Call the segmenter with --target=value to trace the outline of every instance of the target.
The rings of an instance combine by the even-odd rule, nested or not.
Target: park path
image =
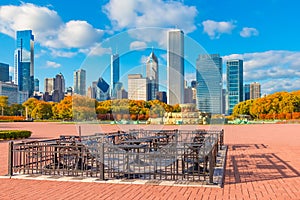
[[[239,199],[237,200],[268,199],[272,200],[277,199],[300,199],[300,125],[263,124],[259,125],[226,125],[222,127],[225,131],[225,142],[228,146],[226,169],[224,188],[190,187],[176,187],[145,185],[134,185],[90,183],[74,182],[50,181],[26,180],[21,180],[5,178],[0,178],[0,199],[84,199],[185,199]],[[0,123],[0,129],[24,129],[33,131],[32,137],[37,139],[42,138],[52,138],[61,135],[69,135],[78,134],[78,126],[71,124],[47,123]],[[126,126],[119,127],[111,125],[81,126],[82,134],[88,134],[89,132],[114,131],[121,128],[126,130]],[[8,143],[2,141],[0,144],[0,175],[7,174],[7,155]],[[195,129],[195,126],[166,126],[165,129],[172,129],[176,128],[187,129]],[[200,128],[210,128],[207,126],[201,126]]]

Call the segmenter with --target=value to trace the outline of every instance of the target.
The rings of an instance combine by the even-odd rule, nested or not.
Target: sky
[[[225,1],[213,0],[183,0],[179,1],[147,0],[91,0],[85,1],[75,0],[71,1],[51,0],[26,0],[22,1],[8,0],[0,0],[0,62],[10,64],[10,74],[13,75],[13,68],[16,31],[31,29],[35,37],[35,78],[40,79],[40,91],[44,90],[43,79],[55,77],[57,73],[62,73],[66,80],[66,87],[73,86],[73,72],[81,68],[87,70],[87,85],[96,80],[101,76],[110,84],[110,55],[117,52],[120,56],[121,78],[125,88],[127,87],[127,75],[131,73],[141,73],[145,75],[145,60],[152,50],[157,54],[159,61],[160,90],[164,90],[166,79],[166,31],[177,27],[185,32],[185,77],[189,84],[195,77],[195,68],[197,55],[205,53],[213,54],[218,52],[225,62],[229,59],[244,59],[244,83],[259,82],[262,86],[262,94],[269,94],[279,91],[285,91],[300,90],[300,14],[299,9],[300,1],[292,0],[229,0]],[[223,70],[224,74],[223,79],[226,80],[225,65]]]

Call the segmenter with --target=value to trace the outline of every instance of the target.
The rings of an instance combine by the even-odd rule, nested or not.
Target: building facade
[[[243,100],[245,101],[250,99],[250,84],[244,84],[244,88],[243,93],[244,91],[244,96]]]
[[[56,102],[60,102],[63,98],[64,100],[65,90],[65,81],[64,76],[60,73],[58,74],[57,74],[54,80],[54,90],[52,94],[52,101]]]
[[[84,69],[80,69],[74,72],[74,93],[77,94],[85,96],[86,94],[86,71]]]
[[[147,101],[148,97],[148,89],[147,84],[148,86],[148,80],[147,78],[143,78],[141,74],[129,74],[128,77],[128,99],[137,100],[142,100]]]
[[[119,56],[118,54],[115,54],[111,55],[111,78],[110,91],[110,95],[112,98],[116,98],[116,94],[118,92],[114,89],[116,89],[116,85],[119,81],[120,77],[120,69],[119,60]]]
[[[167,93],[164,91],[159,91],[158,93],[157,91],[156,99],[162,102],[167,103]]]
[[[99,81],[94,81],[92,84],[91,94],[92,98],[96,99],[98,101],[104,101],[109,99],[110,95],[110,87],[108,83],[101,77],[97,80]]]
[[[147,57],[146,66],[146,76],[148,79],[148,100],[155,100],[156,98],[156,93],[158,92],[159,88],[158,70],[158,60],[156,56],[153,51],[152,51],[148,58]]]
[[[18,90],[18,86],[12,83],[6,82],[4,82],[0,81],[0,96],[7,96],[8,98],[8,103],[11,104],[16,103],[14,104],[18,103],[22,103],[24,102],[19,102],[18,99],[18,94],[19,96]]]
[[[168,89],[167,96],[168,104],[172,105],[176,104],[180,104],[184,103],[184,34],[182,30],[175,29],[168,32],[167,45],[167,91]]]
[[[205,54],[199,56],[196,62],[196,66],[197,70],[196,72],[197,92],[196,91],[197,97],[197,107],[201,112],[205,112],[215,114],[222,114],[222,58],[217,54],[213,54],[209,55]]]
[[[14,68],[15,72],[14,73],[15,81],[14,81],[18,86],[18,90],[20,91],[27,92],[29,97],[33,95],[34,87],[34,35],[33,35],[31,30],[25,30],[21,31],[17,31],[16,34],[16,48],[14,58]]]
[[[256,99],[261,97],[261,85],[259,83],[255,82],[254,82],[250,84],[250,99]]]
[[[44,83],[44,90],[45,94],[47,92],[48,94],[52,94],[52,93],[54,90],[54,84],[55,78],[45,78]]]
[[[227,114],[231,115],[233,110],[234,106],[240,102],[243,101],[243,60],[227,60],[226,64],[227,70],[227,97],[228,97],[227,102],[228,106],[227,109]]]
[[[35,92],[39,92],[39,79],[35,78],[34,81],[34,90]]]
[[[0,63],[0,81],[4,82],[8,82],[9,80],[9,65],[4,63]]]

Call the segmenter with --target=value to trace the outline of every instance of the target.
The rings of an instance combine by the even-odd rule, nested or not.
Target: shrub
[[[0,139],[13,139],[28,138],[30,137],[32,133],[31,131],[21,130],[1,130],[0,133]]]
[[[0,120],[3,121],[14,121],[12,122],[20,121],[24,121],[25,119],[25,117],[23,116],[0,116]]]

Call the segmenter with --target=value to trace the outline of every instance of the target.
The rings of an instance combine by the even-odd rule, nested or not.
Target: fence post
[[[212,148],[209,153],[209,184],[213,184],[213,177],[214,169],[213,154],[213,148]]]
[[[101,143],[100,146],[100,178],[99,176],[100,180],[104,180],[104,143]]]
[[[13,176],[13,141],[10,141],[9,143],[8,158],[8,176],[11,176],[9,177]]]

